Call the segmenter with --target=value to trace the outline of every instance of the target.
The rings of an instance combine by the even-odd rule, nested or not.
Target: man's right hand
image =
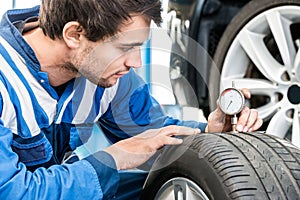
[[[136,136],[120,141],[103,150],[111,155],[114,159],[118,170],[123,169],[129,169],[134,168],[139,166],[148,160],[152,156],[156,153],[156,151],[165,145],[177,145],[182,143],[182,139],[179,139],[171,136],[182,135],[192,135],[200,133],[200,129],[196,129],[187,127],[171,125],[171,126],[164,127],[159,129],[151,129],[144,132]]]

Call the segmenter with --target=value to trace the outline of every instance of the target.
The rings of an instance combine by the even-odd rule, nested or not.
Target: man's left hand
[[[236,126],[236,130],[240,132],[250,132],[254,131],[258,129],[262,126],[263,122],[258,116],[258,113],[256,109],[250,109],[249,107],[245,106],[239,115],[238,121]],[[211,113],[210,114],[208,118],[208,124],[205,132],[224,132],[231,131],[232,129],[231,120],[231,116],[224,114],[220,108],[219,101],[217,101],[217,109]],[[247,89],[241,89],[242,93],[244,94],[245,98],[250,99],[251,95],[250,91]]]

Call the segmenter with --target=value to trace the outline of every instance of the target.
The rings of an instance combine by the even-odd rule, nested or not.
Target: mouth
[[[118,78],[123,76],[128,73],[130,72],[128,71],[120,71],[112,75],[115,77],[119,77]]]

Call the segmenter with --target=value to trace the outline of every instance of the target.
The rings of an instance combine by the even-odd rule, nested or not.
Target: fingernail
[[[251,128],[247,131],[252,132],[252,128]]]
[[[201,133],[201,130],[197,128],[195,130],[194,128],[194,133],[197,134]]]
[[[244,131],[243,130],[243,126],[242,125],[239,125],[235,128],[240,132]]]
[[[248,127],[246,125],[243,130],[243,132],[247,132],[248,131]]]
[[[178,143],[178,144],[182,144],[183,142],[183,140],[181,139],[177,139]]]

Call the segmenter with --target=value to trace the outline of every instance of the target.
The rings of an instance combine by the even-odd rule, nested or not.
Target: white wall
[[[42,0],[16,0],[15,3],[16,1],[15,6],[15,8],[23,8],[32,7],[36,5],[39,5],[41,1]]]
[[[13,4],[11,0],[1,0],[0,13],[1,17],[5,11],[12,8]]]
[[[0,0],[0,16],[2,16],[8,9],[12,9],[13,7],[13,5],[15,2],[15,8],[27,8],[32,7],[36,5],[39,5],[41,0],[15,0],[14,3],[13,2],[13,0]]]

